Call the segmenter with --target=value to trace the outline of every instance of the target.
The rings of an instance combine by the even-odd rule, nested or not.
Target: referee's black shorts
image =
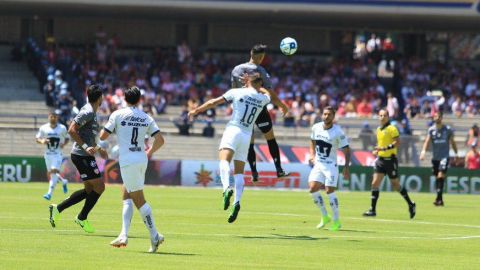
[[[83,182],[84,181],[100,178],[101,174],[98,167],[94,156],[84,156],[73,154],[71,154],[71,159],[78,171]]]
[[[272,120],[270,116],[266,107],[265,105],[257,118],[255,123],[257,126],[264,134],[268,132],[272,129],[273,125]]]
[[[398,172],[398,161],[396,157],[392,156],[387,158],[385,157],[378,157],[375,162],[374,169],[375,173],[381,173],[387,175],[390,179],[394,179],[399,177]]]

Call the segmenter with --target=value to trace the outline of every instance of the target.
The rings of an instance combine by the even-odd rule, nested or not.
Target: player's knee
[[[269,125],[262,128],[261,129],[261,130],[263,133],[266,140],[270,140],[275,139],[274,133],[271,125]]]

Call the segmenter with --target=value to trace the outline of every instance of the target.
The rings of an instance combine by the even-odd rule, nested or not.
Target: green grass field
[[[137,210],[133,218],[128,247],[123,249],[111,248],[108,243],[116,237],[121,227],[121,211],[122,207],[120,186],[107,186],[106,191],[88,218],[97,231],[93,234],[86,234],[72,221],[82,206],[77,205],[63,212],[57,228],[53,230],[48,221],[48,203],[42,197],[47,188],[47,183],[0,183],[0,269],[324,269],[480,269],[480,212],[479,197],[472,195],[445,195],[446,208],[435,208],[432,204],[434,194],[410,194],[417,203],[417,218],[409,221],[407,206],[399,194],[381,192],[376,218],[363,218],[360,214],[369,207],[369,193],[339,192],[339,199],[343,230],[338,232],[315,229],[320,215],[306,191],[283,191],[245,190],[240,216],[234,224],[227,224],[228,212],[221,210],[221,191],[216,189],[166,187],[146,187],[146,196],[154,211],[157,226],[166,239],[158,254],[148,254],[149,240],[147,232]],[[58,185],[52,201],[58,204],[64,197]],[[70,185],[70,191],[78,189],[81,185]]]

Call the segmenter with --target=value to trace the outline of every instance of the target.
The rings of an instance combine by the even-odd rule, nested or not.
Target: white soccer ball
[[[280,49],[284,55],[292,55],[297,51],[298,47],[296,40],[290,37],[283,38],[280,44]]]

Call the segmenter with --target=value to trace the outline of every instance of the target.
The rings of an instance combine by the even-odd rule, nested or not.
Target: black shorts
[[[387,175],[390,179],[394,179],[399,177],[398,172],[398,162],[397,157],[393,156],[389,158],[378,157],[376,161],[375,162],[374,171],[377,173],[381,173]]]
[[[102,177],[98,167],[94,156],[83,156],[79,155],[71,154],[71,159],[73,163],[77,169],[80,175],[80,178],[84,181],[85,181]]]
[[[441,160],[432,160],[432,172],[434,176],[437,176],[439,172],[443,172],[445,174],[447,173],[449,165],[449,159],[447,158],[445,158]]]
[[[271,118],[265,105],[257,118],[255,123],[257,126],[264,134],[268,132],[272,129],[273,125]]]

